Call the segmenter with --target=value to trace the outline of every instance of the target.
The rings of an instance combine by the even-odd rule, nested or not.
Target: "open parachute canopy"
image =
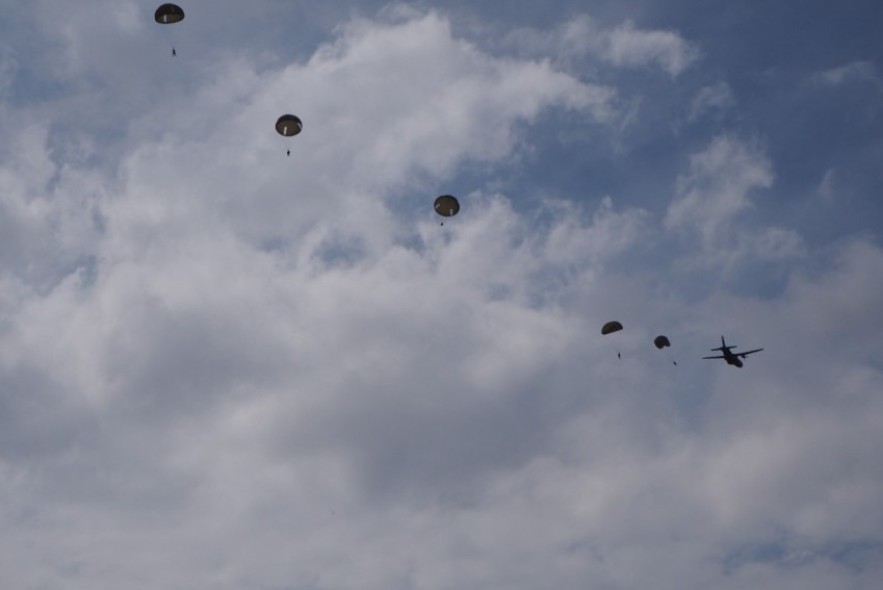
[[[660,335],[655,338],[653,342],[657,349],[663,349],[661,348],[672,346],[669,340],[665,335]]]
[[[179,22],[183,20],[185,16],[183,9],[178,5],[170,3],[164,3],[157,8],[155,14],[155,21],[160,24],[171,24]]]
[[[604,324],[601,331],[602,335],[605,335],[622,330],[624,329],[621,323],[617,321],[610,321]]]
[[[456,215],[460,209],[459,201],[452,195],[441,195],[435,199],[434,206],[435,211],[440,215],[446,217],[450,217]]]
[[[287,137],[294,136],[300,133],[303,127],[301,119],[294,115],[290,114],[285,114],[278,118],[275,125],[276,130],[279,134]]]

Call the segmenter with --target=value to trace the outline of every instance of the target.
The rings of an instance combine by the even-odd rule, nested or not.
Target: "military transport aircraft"
[[[756,349],[748,351],[735,353],[730,350],[736,347],[735,345],[726,345],[723,335],[721,337],[721,347],[710,349],[713,351],[719,351],[723,354],[716,356],[711,356],[701,357],[704,359],[724,359],[729,364],[740,368],[743,367],[743,362],[739,359],[744,359],[749,355],[763,350],[763,348]]]

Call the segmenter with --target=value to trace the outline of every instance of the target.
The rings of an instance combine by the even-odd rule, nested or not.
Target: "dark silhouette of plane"
[[[744,359],[749,355],[763,350],[763,348],[756,349],[748,351],[735,353],[730,350],[736,347],[735,345],[726,345],[723,335],[721,338],[721,347],[710,349],[713,351],[719,351],[723,354],[716,356],[711,356],[701,357],[704,359],[724,359],[728,364],[733,365],[739,368],[743,367],[743,362],[739,359]]]

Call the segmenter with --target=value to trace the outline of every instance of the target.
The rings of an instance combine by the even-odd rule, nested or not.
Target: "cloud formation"
[[[669,31],[651,31],[636,29],[632,23],[628,21],[614,29],[606,36],[602,53],[605,59],[618,66],[633,66],[654,63],[673,76],[680,74],[693,62],[699,58],[698,50],[682,39],[677,33]]]
[[[521,196],[508,191],[540,145],[553,145],[570,124],[602,132],[621,127],[618,77],[581,77],[562,65],[558,48],[499,55],[462,36],[444,11],[389,9],[377,18],[349,18],[304,61],[246,55],[146,57],[128,64],[149,43],[132,4],[123,4],[110,19],[134,39],[125,58],[96,49],[121,42],[77,12],[63,29],[35,27],[59,45],[36,61],[66,58],[74,84],[34,105],[3,104],[6,145],[0,152],[0,584],[13,588],[538,588],[876,587],[883,573],[883,475],[875,454],[883,440],[877,299],[883,275],[883,251],[867,234],[819,248],[785,222],[753,223],[752,210],[767,207],[779,173],[773,149],[727,130],[683,149],[673,185],[646,200],[562,185]],[[651,65],[675,77],[700,64],[698,47],[667,29],[639,29],[628,23],[607,30],[586,54],[615,70]],[[698,359],[722,331],[740,345],[765,347],[742,371]],[[779,287],[766,293],[723,282],[730,255],[753,280],[772,262],[789,261]],[[456,192],[464,208],[441,227],[430,206],[441,192]],[[273,120],[286,111],[304,119],[304,133],[288,140],[273,133]],[[726,92],[703,79],[691,92],[712,109]],[[626,324],[614,343],[599,333],[609,318]],[[672,338],[672,350],[656,351],[651,338],[662,331]],[[581,18],[556,30],[592,24]]]
[[[697,47],[674,31],[637,28],[630,19],[613,27],[604,27],[588,15],[580,13],[552,31],[521,28],[510,33],[506,39],[517,51],[531,53],[553,54],[565,60],[590,55],[603,63],[623,68],[647,67],[656,66],[674,77],[679,75],[700,58],[701,54]]]

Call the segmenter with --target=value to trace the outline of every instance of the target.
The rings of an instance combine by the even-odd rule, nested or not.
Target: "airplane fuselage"
[[[724,349],[722,352],[725,360],[728,364],[733,365],[739,368],[743,368],[743,362],[728,349]]]

